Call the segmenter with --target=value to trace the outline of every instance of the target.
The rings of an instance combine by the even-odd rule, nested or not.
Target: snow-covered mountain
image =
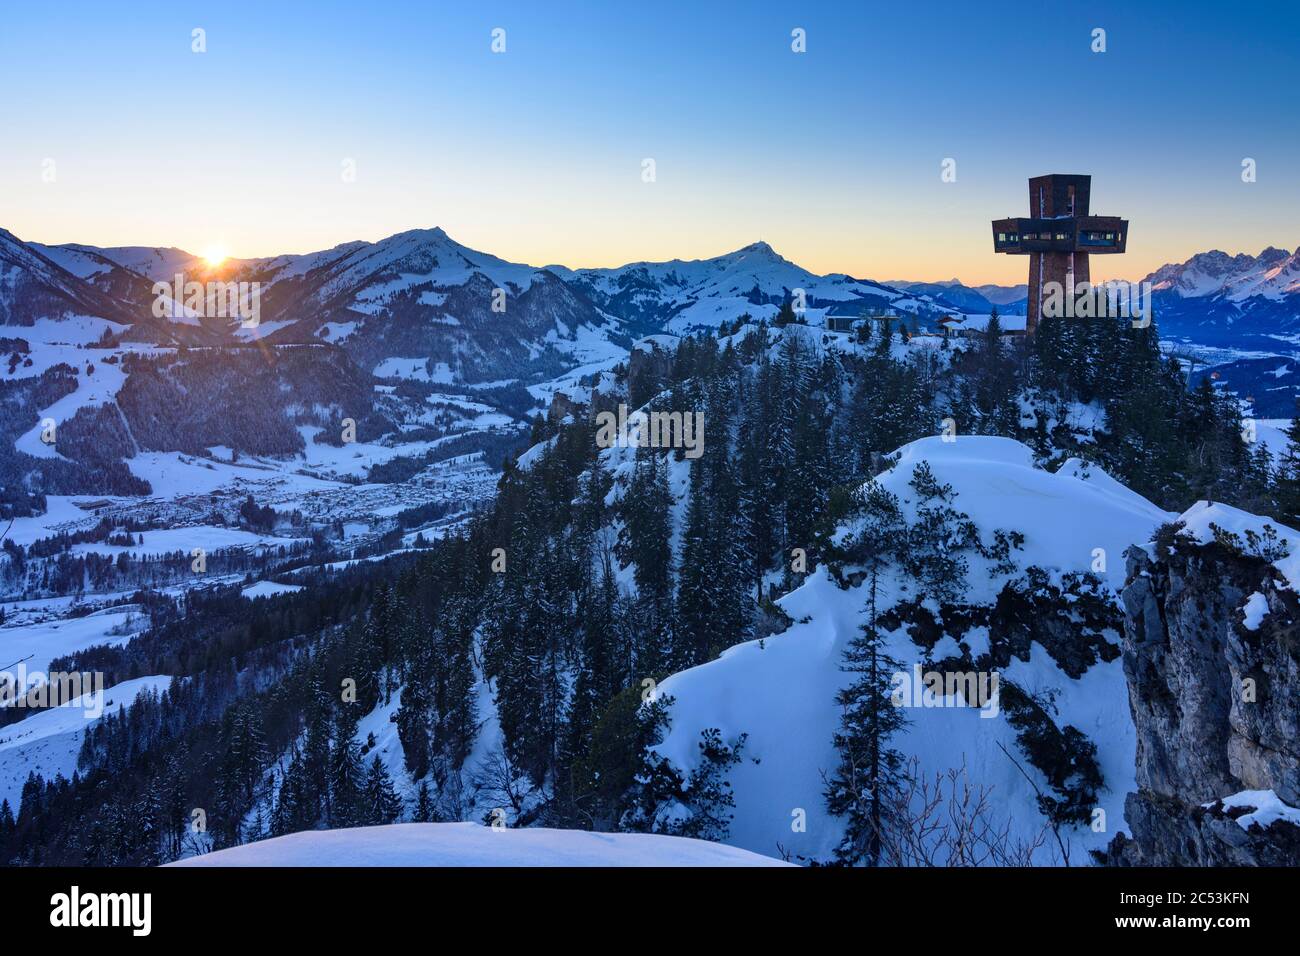
[[[785,259],[763,241],[707,260],[634,263],[606,270],[516,264],[457,243],[440,228],[407,231],[376,242],[351,242],[318,252],[254,259],[230,259],[215,267],[184,249],[25,244],[5,232],[10,264],[0,289],[0,324],[27,324],[77,311],[135,326],[132,335],[162,344],[262,340],[275,344],[324,341],[339,344],[366,370],[445,382],[538,381],[576,367],[611,364],[623,355],[636,336],[714,328],[744,316],[771,319],[785,302],[805,306],[807,322],[820,325],[828,312],[854,317],[865,312],[896,311],[931,318],[955,309],[988,313],[988,302],[974,292],[960,303],[919,290],[907,291],[838,273],[820,276]],[[152,283],[173,281],[178,274],[196,282],[260,282],[260,322],[256,329],[241,328],[239,321],[188,313],[162,320],[152,318]]]
[[[552,266],[552,270],[577,286],[606,310],[640,323],[644,331],[664,330],[679,333],[702,328],[712,329],[748,313],[755,319],[772,319],[784,302],[791,301],[801,289],[812,325],[830,308],[856,315],[852,309],[878,310],[893,306],[915,311],[915,304],[898,290],[870,280],[857,279],[843,274],[816,275],[780,256],[768,243],[759,241],[729,254],[702,260],[632,263],[618,268],[573,270]]]
[[[1256,256],[1243,253],[1233,256],[1218,250],[1196,254],[1183,263],[1167,264],[1146,277],[1156,291],[1172,291],[1184,297],[1222,296],[1237,302],[1259,295],[1275,301],[1300,292],[1300,247],[1295,253],[1269,246]]]
[[[1269,246],[1256,256],[1243,253],[1233,256],[1218,250],[1196,254],[1185,262],[1165,265],[1142,280],[1153,284],[1155,318],[1163,334],[1216,345],[1248,346],[1256,349],[1277,348],[1276,338],[1289,340],[1300,332],[1300,247],[1294,252]]]
[[[1013,286],[1004,286],[993,284],[986,284],[972,287],[977,292],[990,302],[1001,307],[1012,313],[1023,312],[1026,306],[1028,287],[1024,282]]]
[[[955,278],[950,280],[938,282],[920,282],[908,280],[890,280],[887,285],[915,294],[927,296],[941,305],[964,312],[986,314],[996,306],[1003,314],[1023,314],[1026,308],[1027,296],[1027,285],[1005,286],[990,284],[970,287]]]
[[[915,599],[917,582],[901,573],[882,576],[877,602],[890,652],[905,672],[997,671],[1000,678],[999,706],[994,714],[949,694],[923,702],[909,696],[900,749],[926,779],[952,772],[989,791],[999,815],[996,826],[1010,825],[1012,840],[1034,841],[1045,832],[1039,792],[1057,799],[1077,781],[1053,776],[1052,764],[1081,756],[1065,754],[1069,726],[1094,743],[1101,786],[1084,802],[1105,811],[1105,830],[1075,825],[1062,827],[1062,842],[1076,864],[1124,828],[1124,798],[1133,789],[1135,737],[1118,650],[1119,617],[1111,612],[1124,578],[1124,549],[1147,541],[1158,526],[1174,518],[1097,469],[1072,458],[1053,473],[1034,466],[1029,448],[1008,439],[970,436],[948,444],[936,436],[901,448],[897,464],[877,480],[913,520],[924,503],[912,482],[921,466],[952,488],[951,507],[969,516],[987,543],[999,529],[1024,535],[1005,563],[970,554],[968,572],[956,584],[965,594],[951,603]],[[827,812],[823,793],[839,759],[832,741],[841,716],[835,693],[853,677],[842,670],[843,654],[865,621],[870,584],[847,568],[841,581],[823,568],[778,603],[794,623],[783,634],[735,646],[713,661],[663,681],[658,692],[672,699],[669,732],[656,750],[686,774],[701,764],[701,731],[716,727],[728,743],[746,734],[742,759],[729,771],[736,804],[728,843],[757,852],[826,860],[842,833],[842,821]],[[1061,848],[1050,836],[1035,861],[1061,863]],[[836,534],[843,542],[859,530],[852,522]]]
[[[622,354],[627,341],[618,319],[600,310],[551,271],[509,262],[457,243],[440,228],[404,232],[375,243],[340,246],[326,254],[266,261],[262,268],[270,283],[270,321],[290,323],[268,338],[273,342],[323,339],[342,344],[363,366],[374,370],[387,360],[410,360],[424,365],[431,376],[442,374],[455,381],[497,380],[549,373]]]
[[[94,316],[122,323],[131,322],[131,314],[121,298],[105,290],[101,285],[105,278],[119,272],[109,260],[90,254],[53,254],[45,247],[26,244],[6,230],[0,228],[0,325],[29,327],[42,318],[64,319],[75,316]],[[117,276],[109,284],[115,287],[122,276]]]

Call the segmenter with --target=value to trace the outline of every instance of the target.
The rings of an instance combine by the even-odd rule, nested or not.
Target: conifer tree
[[[676,616],[674,631],[672,667],[676,669],[694,666],[707,660],[707,642],[715,608],[714,577],[718,570],[712,563],[712,546],[716,535],[712,527],[715,517],[710,499],[705,466],[702,458],[692,464],[682,544],[682,554],[677,595],[675,604]]]
[[[455,610],[447,615],[447,622],[441,633],[440,676],[436,701],[437,719],[434,730],[434,748],[440,765],[437,770],[440,783],[463,765],[471,750],[478,726],[475,700],[476,678],[473,656],[473,620],[463,606],[464,602],[458,601]]]
[[[136,828],[133,842],[137,845],[132,860],[142,866],[158,866],[162,861],[162,824],[161,783],[155,776],[149,783],[136,803],[133,815]],[[235,842],[239,842],[239,833]]]
[[[306,732],[300,763],[302,789],[298,796],[302,799],[297,809],[307,826],[314,826],[323,814],[328,818],[330,811],[329,765],[330,761],[330,720],[331,706],[322,686],[320,677],[317,673],[310,680],[306,719]]]
[[[413,813],[413,822],[435,822],[436,812],[427,780],[422,780],[418,789],[416,803]]]
[[[1300,528],[1300,398],[1297,398],[1293,419],[1286,429],[1287,444],[1278,461],[1271,489],[1275,511],[1279,520],[1293,528]]]
[[[251,705],[245,705],[234,709],[229,725],[225,763],[226,771],[245,805],[251,803],[256,785],[269,757],[263,729],[257,708]]]
[[[368,825],[384,825],[394,823],[401,814],[402,803],[378,754],[376,754],[366,777],[364,789],[364,804],[365,820]]]
[[[355,741],[357,723],[356,704],[343,704],[337,709],[334,722],[329,781],[331,801],[330,826],[340,828],[360,825],[366,821],[362,800],[363,772],[359,751]]]
[[[581,615],[581,657],[578,665],[569,717],[569,734],[568,753],[575,755],[585,753],[589,745],[591,732],[601,712],[630,675],[621,675],[615,657],[622,642],[620,631],[622,606],[613,566],[612,555],[606,552],[601,563],[600,582],[583,608]]]
[[[902,670],[902,665],[887,652],[878,620],[879,575],[888,566],[890,550],[897,546],[895,535],[898,515],[886,497],[877,497],[877,503],[885,506],[868,517],[867,526],[859,540],[868,574],[869,591],[863,628],[846,649],[841,669],[857,676],[835,696],[841,711],[840,727],[833,739],[839,755],[839,765],[827,785],[825,796],[830,813],[846,817],[844,837],[834,851],[837,861],[846,864],[880,865],[885,828],[893,823],[889,818],[892,792],[899,784],[903,763],[902,754],[890,746],[890,740],[905,724],[905,716],[891,698],[892,676]]]
[[[625,671],[639,670],[645,674],[659,673],[668,666],[671,650],[673,559],[671,544],[671,514],[672,496],[668,485],[666,456],[647,448],[638,448],[636,454],[633,475],[618,509],[624,527],[615,551],[621,562],[632,564],[635,589],[632,612],[635,619],[635,640],[626,648],[631,658],[625,664]]]
[[[436,640],[423,642],[409,650],[402,666],[403,677],[401,699],[396,715],[398,737],[403,749],[405,766],[413,778],[421,778],[429,771],[432,740],[430,723],[436,682],[440,669],[435,658]]]

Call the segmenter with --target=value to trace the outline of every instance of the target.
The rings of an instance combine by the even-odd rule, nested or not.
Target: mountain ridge
[[[131,335],[162,344],[219,344],[261,339],[273,345],[325,341],[344,346],[369,371],[393,359],[411,368],[424,361],[431,376],[443,365],[453,380],[465,382],[526,379],[609,359],[637,337],[664,332],[681,334],[717,328],[745,316],[771,321],[784,305],[804,306],[807,323],[820,326],[827,317],[889,312],[932,323],[944,314],[1020,313],[1024,306],[1025,286],[967,285],[956,279],[934,282],[861,278],[842,273],[817,274],[784,257],[763,239],[709,258],[630,262],[613,268],[518,264],[458,242],[439,226],[406,230],[373,242],[354,240],[312,252],[225,261],[216,265],[177,247],[58,245],[25,242],[5,230],[0,237],[0,325],[19,325],[80,313],[131,327]],[[1256,255],[1210,250],[1150,272],[1161,333],[1216,344],[1300,333],[1300,252],[1269,246]],[[259,329],[243,328],[238,319],[196,318],[160,321],[152,315],[153,283],[172,282],[177,273],[200,280],[261,283]]]

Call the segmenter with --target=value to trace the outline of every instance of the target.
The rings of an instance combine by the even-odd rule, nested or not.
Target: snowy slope
[[[510,263],[489,254],[472,250],[454,241],[440,228],[401,232],[377,243],[354,247],[353,251],[335,264],[330,277],[321,287],[319,297],[323,302],[350,292],[354,297],[354,304],[373,304],[401,289],[431,281],[436,286],[461,286],[476,272],[485,275],[497,286],[522,292],[530,286],[538,270],[530,266]],[[375,276],[392,276],[390,282],[382,285],[371,284]]]
[[[67,257],[77,253],[99,259],[109,260],[128,270],[143,276],[151,281],[172,281],[177,273],[191,274],[206,271],[206,263],[200,257],[179,248],[131,247],[100,248],[73,244],[54,248]]]
[[[39,252],[53,262],[79,278],[86,279],[101,275],[112,270],[115,264],[112,259],[103,255],[97,250],[74,246],[49,246],[31,242],[30,247]]]
[[[47,671],[52,660],[98,645],[124,645],[147,626],[148,620],[136,605],[114,607],[82,616],[0,627],[0,667],[25,659],[28,673]]]
[[[696,765],[701,731],[717,727],[728,742],[748,733],[743,761],[728,772],[737,804],[727,843],[761,853],[776,854],[780,848],[807,858],[828,859],[842,825],[825,811],[823,774],[833,773],[837,757],[831,741],[840,719],[833,697],[846,680],[839,668],[842,652],[864,622],[865,585],[843,591],[822,568],[779,603],[796,623],[781,635],[731,648],[717,660],[673,676],[660,685],[659,693],[673,697],[670,732],[656,749],[683,770]],[[1155,528],[1172,517],[1102,473],[1072,460],[1054,474],[1033,467],[1030,450],[1009,439],[961,436],[954,444],[928,438],[902,448],[900,462],[880,479],[883,486],[900,497],[910,513],[908,482],[917,463],[928,461],[939,481],[952,484],[957,494],[953,507],[970,515],[987,541],[995,528],[1020,530],[1025,536],[1023,550],[1013,554],[1019,567],[1035,564],[1054,574],[1089,571],[1098,547],[1108,556],[1108,572],[1100,575],[1112,590],[1123,583],[1123,551],[1129,544],[1146,542]],[[1122,825],[1124,795],[1133,789],[1135,736],[1128,709],[1127,687],[1119,660],[1092,665],[1077,682],[1062,672],[1043,648],[1034,643],[1028,660],[1015,659],[1003,675],[1030,693],[1057,692],[1057,726],[1072,724],[1096,742],[1107,787],[1100,800],[1109,821],[1108,832],[1070,831],[1072,862],[1079,862],[1085,848],[1102,847]],[[1016,735],[1003,714],[989,719],[972,707],[907,708],[909,721],[898,747],[916,758],[924,775],[965,766],[975,784],[991,787],[994,806],[1011,817],[1013,832],[1027,838],[1042,828],[1033,788],[998,745],[1016,755]],[[992,574],[985,561],[971,559],[966,603],[990,603],[1008,576]],[[900,631],[889,636],[890,651],[907,667],[924,660],[924,653]],[[899,579],[884,581],[882,611],[900,598]],[[935,650],[957,652],[957,643],[946,635]],[[801,810],[807,819],[806,833],[791,828]],[[1038,772],[1021,758],[1031,776]]]
[[[40,374],[57,363],[66,363],[76,370],[77,389],[45,408],[35,409],[32,426],[15,440],[14,445],[20,451],[35,457],[58,457],[57,446],[44,443],[41,439],[44,419],[52,419],[57,423],[67,422],[81,407],[102,405],[114,401],[126,378],[120,360],[111,364],[103,360],[110,353],[84,345],[106,329],[118,328],[103,320],[77,316],[56,323],[46,318],[25,331],[25,338],[33,347],[33,366],[17,366],[10,379]]]
[[[1271,539],[1285,547],[1286,555],[1271,561],[1292,588],[1300,586],[1300,533],[1282,524],[1221,503],[1212,503],[1204,500],[1196,503],[1176,519],[1183,525],[1184,531],[1199,543],[1206,543],[1215,540],[1215,529],[1237,536],[1240,547],[1247,552],[1251,551],[1249,535],[1256,535],[1261,542]]]
[[[271,581],[260,581],[241,590],[241,595],[246,598],[253,599],[272,597],[282,594],[299,592],[304,589],[301,585],[284,584]]]
[[[127,322],[130,312],[123,303],[102,291],[84,277],[94,275],[96,271],[86,257],[58,256],[59,261],[46,255],[41,249],[23,242],[7,230],[0,228],[0,326],[29,326],[41,318],[61,319],[70,316],[87,315]]]
[[[100,708],[84,696],[66,706],[36,712],[14,724],[0,728],[0,800],[7,799],[15,813],[19,807],[22,786],[32,771],[51,781],[58,773],[70,779],[75,769],[84,731],[98,721],[96,716],[87,717],[87,711],[98,712]],[[171,677],[151,676],[126,681],[105,690],[102,713],[116,712],[119,706],[128,707],[141,694],[151,690],[160,693],[170,685]]]
[[[528,867],[545,866],[618,867],[779,866],[783,862],[706,841],[642,834],[614,834],[552,829],[495,829],[472,823],[413,823],[352,829],[303,832],[252,843],[180,861],[173,866],[424,866],[457,867],[498,866]]]

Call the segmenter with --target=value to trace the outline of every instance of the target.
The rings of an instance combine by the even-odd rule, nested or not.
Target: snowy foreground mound
[[[244,845],[180,861],[174,866],[342,866],[436,866],[679,867],[784,866],[783,862],[729,846],[698,840],[646,834],[613,834],[551,829],[495,829],[472,823],[413,823],[339,830],[307,831]]]
[[[865,620],[866,584],[843,588],[821,567],[805,583],[778,602],[795,623],[777,636],[732,647],[717,660],[667,678],[659,692],[671,697],[670,730],[655,750],[685,772],[699,764],[701,732],[716,727],[727,742],[746,734],[742,760],[728,771],[736,802],[725,842],[764,854],[827,860],[842,831],[842,820],[827,813],[823,791],[839,759],[832,742],[840,717],[834,695],[848,680],[841,668],[842,654]],[[917,495],[909,484],[917,467],[926,462],[939,482],[952,485],[952,507],[968,515],[987,542],[997,528],[1022,533],[1024,542],[1001,568],[972,554],[960,591],[965,607],[992,607],[1004,585],[1021,579],[1031,565],[1056,584],[1068,575],[1089,575],[1110,604],[1125,580],[1124,549],[1149,541],[1157,526],[1176,519],[1098,469],[1071,458],[1052,473],[1034,465],[1030,449],[1008,438],[962,436],[952,443],[929,437],[903,447],[893,468],[879,477],[880,485],[897,496],[908,521],[917,521]],[[1086,850],[1101,849],[1124,824],[1124,797],[1134,789],[1136,739],[1118,647],[1118,629],[1105,634],[1115,653],[1071,677],[1036,640],[1014,654],[999,676],[1040,701],[1058,728],[1074,727],[1096,745],[1096,762],[1105,782],[1096,797],[1096,829],[1086,824],[1064,828],[1060,835],[1072,864],[1087,862]],[[908,710],[908,725],[894,745],[927,777],[964,768],[974,786],[987,789],[995,825],[1009,827],[1010,838],[1031,841],[1044,836],[1037,796],[1051,787],[1026,754],[1005,709],[989,715],[951,698]],[[927,653],[901,627],[887,634],[889,652],[908,669],[946,657],[978,657],[989,650],[989,628],[977,626],[958,633],[947,629]],[[884,610],[918,594],[914,583],[895,577],[881,582],[880,608]],[[1033,862],[1053,865],[1065,862],[1056,838],[1048,836]]]

